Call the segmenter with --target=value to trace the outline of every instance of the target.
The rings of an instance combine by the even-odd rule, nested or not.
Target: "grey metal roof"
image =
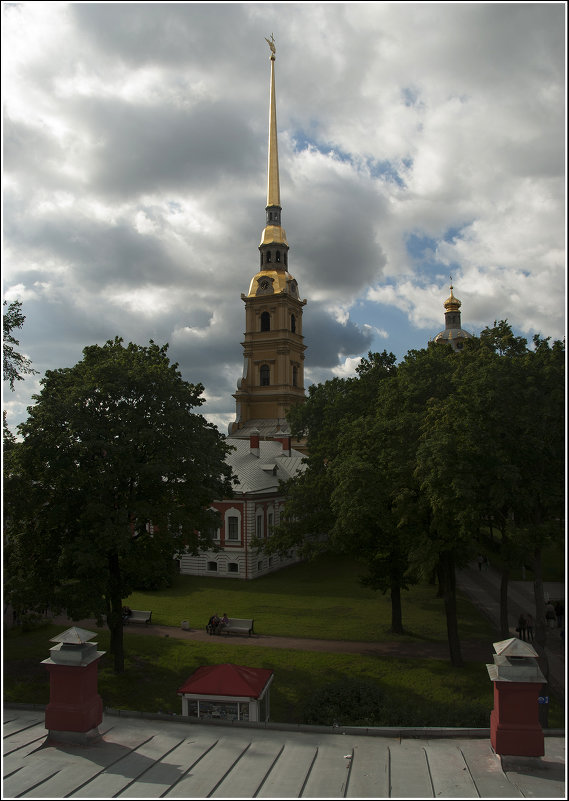
[[[245,423],[238,429],[230,435],[232,438],[247,439],[253,432],[257,432],[263,437],[286,436],[290,436],[290,428],[286,418],[278,419],[264,419],[258,418],[250,420]]]
[[[565,798],[564,737],[545,737],[545,758],[498,757],[492,750],[486,730],[421,730],[406,737],[405,730],[320,729],[316,727],[278,727],[240,724],[232,726],[190,722],[188,718],[105,714],[99,729],[103,738],[80,745],[47,743],[43,709],[4,709],[3,798],[56,798],[71,797],[96,798],[254,798],[427,798],[506,798],[526,797]]]
[[[284,482],[306,468],[302,461],[305,456],[292,448],[290,457],[283,449],[282,443],[271,440],[260,440],[259,445],[259,457],[251,452],[249,439],[232,438],[227,438],[227,442],[235,448],[228,456],[226,460],[238,478],[238,483],[235,487],[235,492],[247,494],[251,493],[260,494],[277,491],[280,479]]]

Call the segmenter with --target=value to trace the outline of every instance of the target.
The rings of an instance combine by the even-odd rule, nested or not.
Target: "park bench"
[[[228,618],[228,624],[220,624],[216,633],[224,633],[228,635],[232,633],[241,634],[245,634],[249,637],[253,632],[254,619],[248,619]],[[213,633],[209,624],[206,626],[206,630],[209,634]]]
[[[243,634],[247,634],[249,637],[253,632],[254,619],[245,619],[229,618],[227,624],[222,624],[220,627],[220,633],[231,634],[229,633]]]
[[[125,620],[125,624],[130,622],[143,623],[147,624],[151,622],[152,611],[132,610],[131,614]]]

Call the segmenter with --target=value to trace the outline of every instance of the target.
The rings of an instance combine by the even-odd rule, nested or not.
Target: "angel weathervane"
[[[274,37],[272,33],[271,32],[271,37],[269,40],[266,36],[265,39],[269,46],[271,51],[271,58],[274,58],[276,54],[276,50],[275,46]]]

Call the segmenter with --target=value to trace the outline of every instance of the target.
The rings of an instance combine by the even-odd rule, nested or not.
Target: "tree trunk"
[[[436,598],[444,598],[444,590],[445,580],[440,560],[439,561],[435,569],[436,570],[437,582],[438,585],[437,588]]]
[[[508,610],[508,594],[509,572],[508,566],[504,565],[501,571],[500,598],[500,635],[505,639],[510,638]]]
[[[401,590],[398,582],[391,582],[391,611],[392,615],[391,632],[397,634],[403,634],[401,597]]]
[[[538,664],[547,682],[549,678],[549,665],[546,650],[547,636],[545,612],[545,603],[543,585],[541,551],[541,547],[537,546],[534,550],[533,557],[534,585],[534,592],[536,611],[535,621],[534,646],[538,654]],[[539,704],[539,717],[540,725],[544,728],[548,728],[548,714],[549,708],[547,704]],[[549,695],[548,687],[546,684],[542,686],[541,695]]]
[[[110,631],[110,650],[114,658],[114,672],[118,674],[124,672],[124,654],[123,631],[122,608],[121,578],[119,561],[117,552],[111,552],[108,556],[109,572],[110,576],[109,581],[109,594],[107,597],[107,624]]]
[[[441,581],[446,618],[449,649],[451,663],[455,667],[463,667],[458,629],[456,599],[456,585],[455,566],[453,554],[449,552],[442,552],[439,557],[439,577]]]

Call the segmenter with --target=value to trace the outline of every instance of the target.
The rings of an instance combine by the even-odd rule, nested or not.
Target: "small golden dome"
[[[453,287],[451,284],[450,289],[450,296],[444,303],[444,308],[448,311],[458,311],[462,305],[460,300],[454,297],[453,292]]]

